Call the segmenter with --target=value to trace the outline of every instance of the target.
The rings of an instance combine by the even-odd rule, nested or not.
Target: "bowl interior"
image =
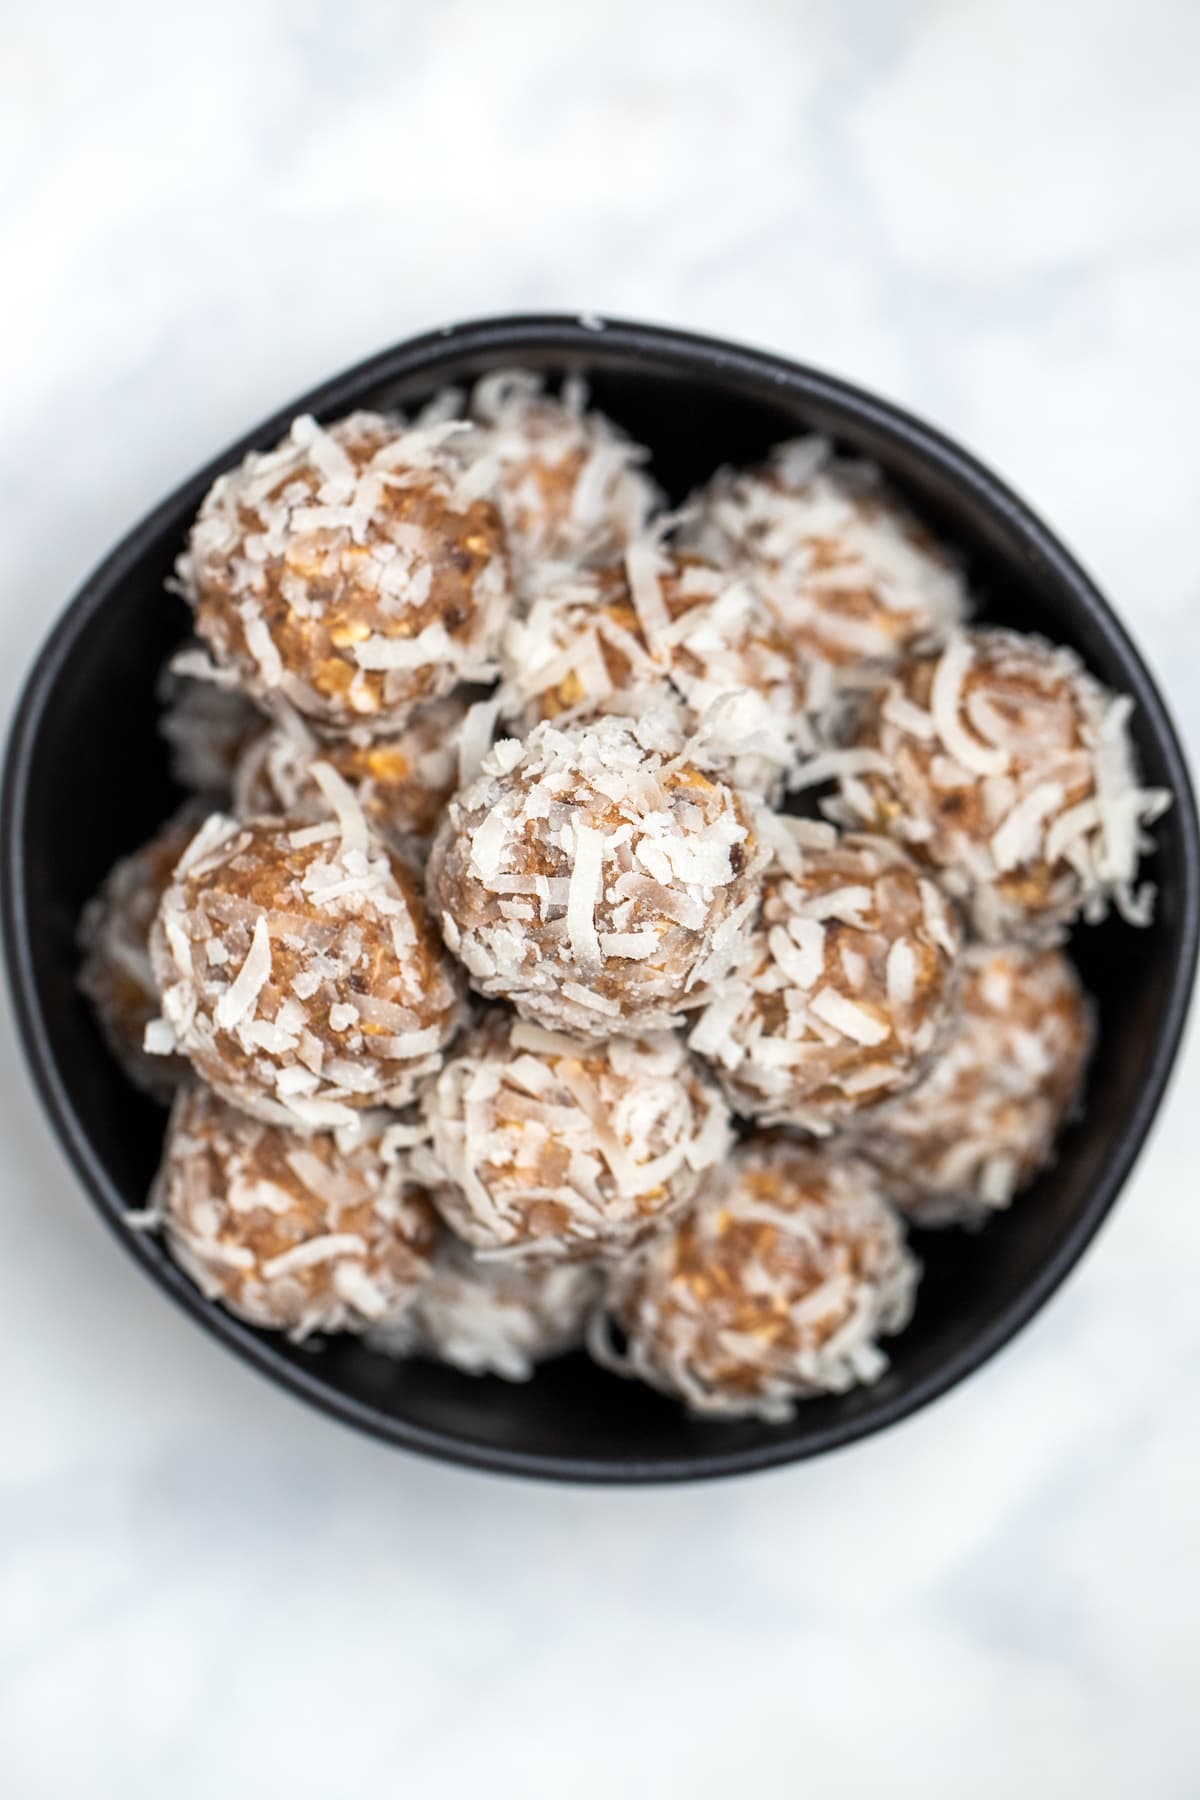
[[[1145,779],[1177,792],[1148,872],[1160,887],[1156,923],[1139,933],[1114,921],[1076,934],[1070,949],[1100,1010],[1100,1035],[1083,1114],[1064,1137],[1056,1166],[981,1234],[918,1234],[925,1273],[914,1323],[891,1347],[891,1367],[875,1387],[806,1404],[790,1425],[706,1422],[573,1356],[545,1366],[527,1386],[475,1379],[423,1363],[394,1364],[347,1338],[301,1349],[246,1327],[199,1299],[153,1238],[127,1232],[131,1249],[189,1310],[264,1370],[340,1416],[400,1442],[500,1468],[613,1480],[717,1473],[801,1456],[873,1430],[947,1387],[1008,1337],[1062,1277],[1116,1195],[1159,1098],[1181,1025],[1196,937],[1195,817],[1171,727],[1140,662],[1084,577],[1039,525],[968,458],[901,414],[824,378],[763,358],[631,326],[595,332],[562,320],[476,326],[399,349],[309,395],[244,440],[266,445],[306,406],[329,418],[358,405],[409,404],[502,363],[586,373],[596,402],[652,450],[654,472],[675,502],[723,462],[752,462],[778,439],[815,428],[875,460],[966,559],[983,619],[1041,631],[1076,648],[1099,677],[1137,700],[1134,729]],[[156,727],[158,669],[187,630],[186,608],[162,587],[213,468],[166,501],[108,560],[59,626],[31,680],[11,749],[7,780],[6,929],[17,1007],[43,1093],[85,1183],[110,1219],[142,1205],[161,1145],[165,1114],[127,1087],[74,988],[78,911],[115,859],[144,840],[177,801]]]

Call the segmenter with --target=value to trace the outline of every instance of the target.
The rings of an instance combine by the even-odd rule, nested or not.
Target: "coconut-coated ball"
[[[1129,733],[1130,700],[1113,696],[1085,670],[1073,652],[1035,637],[993,628],[956,633],[941,653],[907,659],[863,706],[839,763],[842,816],[892,835],[937,872],[943,885],[963,902],[978,933],[990,940],[1057,941],[1077,918],[1102,918],[1111,899],[1132,923],[1148,921],[1152,889],[1135,890],[1139,856],[1149,845],[1141,829],[1169,803],[1166,794],[1139,789]]]
[[[701,1413],[787,1419],[799,1399],[824,1392],[840,1393],[878,1377],[888,1362],[879,1340],[902,1329],[911,1316],[919,1268],[905,1244],[902,1226],[871,1167],[844,1154],[807,1148],[796,1141],[764,1136],[741,1145],[690,1210],[652,1236],[613,1272],[606,1310],[625,1340],[620,1350],[602,1323],[591,1334],[593,1353],[621,1373],[636,1376]]]
[[[692,1047],[713,1061],[733,1109],[751,1119],[826,1134],[919,1079],[953,1023],[961,932],[953,905],[902,848],[885,838],[851,834],[840,839],[832,827],[818,823],[778,821],[774,827],[776,858],[765,879],[761,907],[738,968],[714,995],[691,1035]]]
[[[231,1103],[269,1122],[311,1129],[348,1124],[362,1107],[407,1105],[422,1075],[435,1071],[464,1014],[456,972],[430,923],[412,870],[374,837],[344,783],[328,770],[328,791],[341,808],[340,818],[317,824],[272,817],[241,821],[215,814],[191,843],[165,892],[152,933],[151,960],[161,993],[160,1047],[184,1051],[198,1072]]]
[[[730,966],[757,898],[762,864],[755,802],[696,767],[671,731],[660,733],[660,720],[605,718],[565,729],[543,722],[523,743],[501,739],[485,760],[479,777],[453,800],[433,845],[429,868],[430,907],[478,992],[511,1001],[521,1014],[548,1027],[586,1034],[633,1034],[673,1025]]]
[[[425,1085],[420,1103],[431,1141],[413,1153],[413,1170],[429,1185],[442,1215],[455,1232],[478,1250],[532,1258],[595,1256],[627,1248],[694,1194],[703,1177],[723,1159],[732,1141],[728,1110],[718,1088],[675,1033],[585,1041],[556,1033],[498,1009],[488,1012],[461,1040],[438,1076]]]
[[[868,1117],[858,1144],[861,1153],[881,1168],[893,1199],[914,1222],[926,1226],[979,1222],[1004,1206],[1052,1160],[1055,1140],[1078,1098],[1094,1035],[1093,1013],[1070,961],[1056,948],[975,945],[966,950],[962,965],[961,1016],[949,1042],[920,1084]]]
[[[383,1154],[387,1114],[362,1115],[350,1137],[321,1132],[304,1135],[248,1117],[198,1083],[188,1083],[175,1101],[160,1170],[151,1197],[151,1219],[163,1229],[174,1259],[204,1293],[250,1323],[303,1338],[314,1332],[358,1331],[395,1316],[410,1304],[427,1274],[438,1233],[436,1218],[425,1196],[405,1175],[402,1163]]]
[[[159,995],[148,948],[151,928],[178,861],[201,823],[203,812],[195,803],[188,803],[165,823],[150,841],[117,863],[81,914],[78,937],[82,956],[78,984],[91,1004],[108,1047],[130,1081],[159,1100],[167,1100],[188,1070],[184,1057],[148,1054],[144,1047],[145,1029],[159,1014]]]
[[[219,664],[235,672],[249,694],[265,702],[278,696],[326,731],[392,731],[403,725],[414,707],[450,693],[460,682],[488,678],[512,590],[500,518],[481,481],[482,464],[470,453],[471,427],[454,423],[417,431],[379,414],[359,412],[326,428],[307,416],[295,421],[287,438],[271,452],[253,454],[217,480],[203,503],[178,572],[199,632]]]

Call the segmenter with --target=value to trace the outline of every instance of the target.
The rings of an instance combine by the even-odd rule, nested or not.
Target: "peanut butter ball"
[[[749,572],[797,648],[814,662],[814,698],[832,700],[841,685],[896,659],[914,646],[941,641],[965,614],[966,592],[962,577],[949,555],[888,488],[872,465],[836,456],[827,440],[810,436],[777,446],[765,467],[748,471],[723,470],[693,500],[683,538],[708,558]]]
[[[926,1226],[981,1222],[992,1211],[1003,1207],[1052,1160],[1054,1142],[1077,1099],[1094,1035],[1092,1012],[1072,966],[1057,949],[980,945],[969,948],[962,959],[962,1013],[951,1039],[920,1084],[869,1116],[857,1145],[862,1154],[879,1166],[894,1200],[915,1223]]]
[[[623,562],[594,570],[571,570],[547,581],[507,628],[502,651],[504,710],[520,733],[547,717],[564,723],[609,712],[635,716],[646,706],[674,706],[682,730],[697,737],[697,754],[737,786],[764,795],[778,795],[802,751],[814,746],[808,711],[809,666],[748,581],[691,555],[672,552],[651,535],[644,535],[630,543]]]
[[[268,722],[262,712],[198,646],[188,646],[171,659],[160,676],[158,691],[162,706],[157,729],[167,745],[170,774],[181,788],[204,797],[214,807],[228,807],[238,761],[251,742],[262,734]]]
[[[496,492],[520,589],[526,593],[544,563],[580,564],[610,560],[644,526],[659,498],[655,485],[640,467],[648,456],[604,416],[588,408],[586,388],[577,379],[566,382],[560,395],[551,395],[538,377],[521,370],[501,370],[484,377],[474,389],[469,411],[485,433],[486,453],[496,468]]]
[[[591,1332],[592,1351],[606,1365],[645,1381],[700,1413],[782,1420],[792,1416],[796,1401],[823,1392],[839,1393],[877,1378],[888,1364],[878,1339],[902,1330],[911,1315],[919,1268],[905,1244],[902,1227],[870,1166],[845,1155],[806,1148],[795,1141],[767,1136],[745,1143],[723,1166],[691,1209],[648,1239],[613,1271],[606,1309],[625,1338],[619,1351],[602,1321]]]
[[[693,764],[670,729],[651,716],[635,721],[607,717],[565,729],[543,722],[523,742],[501,739],[485,760],[479,777],[453,800],[433,845],[429,868],[429,902],[451,950],[461,959],[479,993],[510,1000],[522,1015],[551,1028],[587,1035],[634,1034],[672,1026],[730,966],[757,899],[762,863],[754,802]]]
[[[464,1014],[456,973],[428,919],[412,870],[374,837],[349,791],[327,764],[313,766],[341,813],[325,824],[273,818],[239,821],[215,814],[192,842],[163,897],[151,938],[151,960],[161,993],[160,1047],[183,1050],[201,1076],[234,1105],[270,1123],[313,1130],[347,1125],[360,1108],[409,1103],[422,1076],[435,1071]]]
[[[712,1060],[734,1110],[749,1118],[826,1134],[919,1079],[952,1024],[960,930],[953,906],[903,850],[888,839],[863,835],[838,836],[829,825],[779,820],[773,825],[776,857],[765,879],[761,908],[738,968],[714,995],[691,1035],[692,1047]]]
[[[438,1233],[436,1218],[422,1192],[407,1179],[402,1163],[386,1158],[381,1149],[387,1114],[362,1115],[349,1139],[324,1132],[301,1135],[247,1116],[197,1083],[186,1085],[175,1102],[161,1166],[151,1198],[151,1213],[163,1228],[174,1259],[205,1294],[251,1324],[302,1339],[314,1332],[361,1331],[406,1309],[427,1274]]]
[[[328,762],[352,790],[372,826],[391,846],[411,853],[426,845],[460,780],[460,738],[477,691],[468,688],[414,710],[405,725],[393,733],[359,740],[356,735],[320,741],[294,712],[255,737],[239,760],[234,781],[234,810],[243,817],[277,813],[310,820],[330,817],[329,802],[312,774],[313,762]],[[492,736],[488,718],[484,750]]]
[[[1141,828],[1166,808],[1166,794],[1139,789],[1128,728],[1132,701],[1111,695],[1088,673],[1070,650],[1006,630],[988,629],[955,634],[940,654],[906,660],[863,708],[841,761],[842,815],[897,838],[938,873],[943,885],[963,902],[978,933],[989,940],[1057,941],[1080,914],[1090,922],[1103,916],[1111,899],[1131,923],[1148,922],[1153,889],[1135,890],[1139,855],[1150,846]]]
[[[482,1259],[447,1232],[441,1240],[432,1269],[409,1307],[369,1334],[370,1345],[394,1356],[422,1355],[473,1375],[495,1375],[516,1383],[530,1380],[538,1363],[579,1347],[603,1289],[604,1277],[599,1264],[584,1262],[545,1264]]]
[[[148,1054],[143,1045],[147,1026],[159,1016],[159,996],[148,947],[152,925],[177,863],[201,823],[204,811],[194,803],[185,804],[147,843],[115,865],[81,915],[78,939],[83,956],[78,979],[79,988],[91,1003],[109,1049],[131,1083],[159,1100],[167,1101],[188,1069],[184,1057]]]
[[[625,1249],[694,1194],[703,1176],[725,1156],[732,1139],[727,1109],[718,1089],[674,1033],[596,1041],[572,1038],[496,1009],[465,1035],[437,1078],[425,1084],[421,1105],[431,1142],[413,1152],[413,1169],[429,1186],[440,1212],[455,1232],[477,1249],[523,1258],[585,1257]]]
[[[512,596],[500,515],[487,495],[481,463],[471,449],[471,429],[460,422],[415,431],[379,414],[360,412],[325,428],[309,417],[297,418],[283,443],[268,453],[251,453],[239,467],[219,477],[202,506],[177,574],[195,613],[196,628],[219,664],[236,672],[249,695],[263,702],[278,696],[328,733],[363,728],[379,735],[402,727],[414,707],[450,693],[460,682],[490,678],[500,629]]]

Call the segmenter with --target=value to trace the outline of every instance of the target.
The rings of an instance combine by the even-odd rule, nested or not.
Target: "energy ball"
[[[1132,923],[1148,923],[1153,889],[1134,890],[1139,854],[1151,846],[1140,828],[1165,810],[1167,795],[1138,788],[1128,726],[1132,702],[1105,691],[1070,650],[1003,629],[957,632],[939,655],[914,657],[898,666],[889,682],[865,705],[841,762],[840,798],[843,816],[894,836],[938,872],[943,885],[963,902],[979,935],[989,940],[1057,941],[1080,913],[1090,922],[1104,916],[1110,898]]]
[[[227,806],[238,762],[250,743],[262,734],[266,723],[264,715],[240,689],[225,680],[197,647],[180,652],[163,670],[158,689],[163,708],[158,721],[158,731],[167,744],[169,769],[173,780],[183,789],[203,796],[217,806]]]
[[[761,909],[738,969],[714,996],[691,1035],[692,1048],[711,1059],[734,1111],[767,1124],[788,1124],[823,1136],[918,1080],[952,1024],[960,930],[952,905],[897,844],[883,838],[852,834],[839,840],[831,827],[817,823],[778,821],[776,860],[765,878]]]
[[[543,562],[609,561],[644,526],[659,499],[657,487],[638,467],[648,456],[600,413],[588,410],[586,389],[579,381],[567,381],[560,397],[548,395],[540,378],[519,370],[502,370],[484,377],[474,389],[469,410],[487,433],[487,447],[496,469],[496,493],[519,582],[523,585]]]
[[[504,710],[520,732],[549,717],[565,721],[611,712],[634,716],[646,705],[674,705],[683,731],[703,730],[705,760],[744,790],[777,795],[801,752],[814,746],[808,715],[808,665],[750,584],[741,577],[685,553],[671,553],[649,535],[629,545],[624,562],[596,570],[564,571],[537,591],[523,615],[510,623],[503,643]]]
[[[318,741],[297,714],[289,713],[278,725],[260,733],[245,751],[237,767],[234,788],[234,811],[246,817],[275,813],[311,820],[330,817],[329,803],[312,774],[312,763],[320,760],[332,766],[352,790],[373,828],[394,847],[411,850],[429,839],[460,779],[460,743],[475,690],[463,690],[415,710],[399,731],[359,742],[354,736]],[[494,708],[485,701],[488,712],[485,749],[490,740]]]
[[[252,1324],[302,1339],[315,1332],[361,1331],[407,1307],[427,1274],[439,1229],[426,1197],[380,1149],[388,1115],[364,1115],[350,1142],[321,1131],[305,1137],[244,1115],[198,1084],[188,1084],[176,1099],[160,1170],[151,1197],[150,1218],[163,1227],[173,1257],[204,1294]]]
[[[165,892],[151,938],[151,959],[162,997],[162,1022],[149,1027],[148,1047],[184,1050],[200,1075],[231,1103],[267,1122],[308,1130],[348,1125],[358,1109],[411,1102],[420,1077],[437,1070],[464,1013],[456,975],[426,915],[413,872],[372,835],[351,794],[328,765],[313,766],[341,815],[323,824],[272,818],[238,821],[219,814],[210,819],[190,845]]]
[[[925,1226],[980,1222],[991,1210],[1007,1206],[1016,1192],[1051,1162],[1055,1138],[1077,1099],[1094,1036],[1093,1014],[1070,962],[1056,949],[974,946],[963,955],[962,1018],[950,1042],[921,1083],[871,1117],[858,1146],[886,1175],[889,1193],[914,1223]]]
[[[78,939],[83,956],[77,985],[91,1003],[107,1046],[131,1083],[160,1100],[168,1100],[189,1067],[183,1057],[148,1054],[144,1048],[145,1029],[159,1014],[159,995],[150,959],[149,938],[156,913],[179,860],[204,816],[193,802],[179,810],[146,845],[117,862],[81,915]]]
[[[915,644],[941,640],[964,615],[967,597],[961,575],[944,550],[888,489],[872,465],[835,456],[828,441],[810,436],[778,446],[765,467],[747,472],[722,470],[693,501],[694,518],[684,538],[713,560],[748,569],[798,648],[814,660],[813,683],[824,678],[826,700],[855,672],[889,663]]]
[[[548,1027],[588,1035],[637,1034],[678,1024],[680,1008],[694,1007],[729,968],[757,900],[764,857],[758,843],[755,805],[719,779],[697,769],[672,733],[651,716],[635,721],[609,717],[564,729],[546,721],[523,744],[503,738],[486,757],[480,776],[453,800],[434,843],[428,871],[431,908],[478,992],[511,1001],[522,1015]]]
[[[431,1270],[411,1306],[369,1334],[370,1345],[394,1356],[423,1355],[473,1375],[493,1374],[510,1381],[530,1380],[536,1364],[579,1347],[604,1287],[600,1267],[582,1261],[547,1265],[481,1260],[448,1233],[442,1239]]]
[[[602,1319],[592,1328],[592,1348],[599,1361],[685,1402],[694,1412],[784,1420],[792,1415],[796,1400],[823,1392],[839,1393],[876,1379],[888,1363],[877,1339],[901,1331],[911,1316],[919,1266],[905,1245],[902,1227],[868,1164],[780,1138],[763,1137],[742,1145],[684,1216],[647,1240],[611,1276],[606,1308],[625,1338],[624,1351],[615,1351]]]
[[[416,432],[378,414],[358,412],[324,430],[311,417],[298,418],[277,450],[250,454],[239,467],[219,477],[202,506],[177,574],[195,613],[196,627],[219,664],[236,672],[250,696],[265,702],[278,696],[330,733],[365,727],[378,735],[398,730],[416,705],[447,695],[459,682],[488,678],[512,589],[499,513],[482,488],[483,462],[470,452],[471,427],[456,422]]]
[[[430,1187],[439,1210],[456,1234],[479,1250],[542,1259],[615,1252],[627,1248],[694,1194],[703,1174],[721,1161],[733,1141],[728,1113],[719,1091],[675,1034],[588,1041],[565,1036],[499,1011],[485,1015],[423,1091],[421,1106],[431,1143],[413,1151],[413,1171]]]

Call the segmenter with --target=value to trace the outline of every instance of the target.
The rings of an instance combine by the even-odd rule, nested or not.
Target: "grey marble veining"
[[[1200,11],[1187,0],[825,0],[727,5],[376,0],[212,0],[202,9],[57,1],[0,20],[0,631],[0,699],[6,707],[54,611],[128,522],[241,427],[318,376],[413,330],[481,312],[561,306],[660,318],[772,346],[881,388],[973,445],[1057,525],[1122,607],[1194,743],[1200,728],[1200,182]],[[14,1800],[389,1793],[788,1795],[1194,1797],[1200,1790],[1195,1696],[1200,1603],[1200,1211],[1195,1198],[1196,1041],[1127,1197],[1080,1270],[1031,1330],[968,1386],[890,1435],[819,1464],[707,1490],[594,1494],[508,1484],[399,1457],[308,1415],[227,1358],[170,1310],[92,1219],[36,1111],[6,1019],[0,1042],[4,1322],[0,1418],[0,1763]]]

